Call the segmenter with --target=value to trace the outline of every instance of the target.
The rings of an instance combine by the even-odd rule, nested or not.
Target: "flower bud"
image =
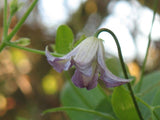
[[[18,3],[18,0],[12,0],[10,4],[10,13],[12,17],[21,7],[22,5],[22,3]]]
[[[22,46],[26,46],[30,44],[30,39],[28,38],[20,38],[20,39],[15,41],[14,43],[19,45]]]

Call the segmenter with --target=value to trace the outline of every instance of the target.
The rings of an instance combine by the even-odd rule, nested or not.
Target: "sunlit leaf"
[[[123,86],[119,86],[121,87],[116,87],[114,90],[112,97],[112,103],[113,109],[117,117],[121,120],[139,120],[139,117],[134,106],[132,99],[128,91],[126,90],[125,89]]]
[[[56,36],[56,41],[55,46],[56,44],[55,49],[56,47],[56,52],[63,54],[65,54],[69,52],[71,50],[73,42],[74,37],[71,29],[66,25],[62,25],[58,28]]]

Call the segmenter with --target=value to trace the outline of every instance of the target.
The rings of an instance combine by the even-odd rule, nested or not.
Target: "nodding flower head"
[[[108,87],[115,87],[127,83],[131,81],[128,79],[123,79],[116,76],[111,73],[106,66],[105,61],[104,63],[105,52],[102,40],[95,37],[89,37],[84,40],[78,45],[70,52],[66,55],[62,57],[56,57],[52,56],[46,46],[46,53],[47,59],[49,63],[56,71],[61,72],[64,70],[66,71],[74,65],[76,68],[75,72],[72,78],[72,81],[77,87],[82,88],[86,88],[89,90],[95,88],[97,85],[98,78],[99,78],[103,81],[107,88]]]

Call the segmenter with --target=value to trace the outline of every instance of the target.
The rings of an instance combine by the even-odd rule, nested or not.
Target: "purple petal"
[[[77,68],[72,78],[72,81],[77,87],[82,88],[86,87],[88,90],[95,88],[97,85],[98,75],[98,71],[97,70],[92,74],[93,75],[89,77],[80,72]]]
[[[98,82],[97,79],[98,81],[98,74],[99,76],[98,69],[96,69],[96,71],[92,77],[91,79],[92,79],[91,83],[90,81],[87,87],[88,90],[92,89],[96,87]]]
[[[72,78],[72,82],[78,87],[80,88],[84,88],[85,86],[83,82],[83,76],[81,72],[77,69],[76,70]]]
[[[123,84],[125,84],[131,81],[127,79],[123,79],[118,77],[114,75],[109,71],[105,71],[104,74],[102,71],[101,74],[100,79],[103,80],[104,84],[105,82],[106,87],[114,87],[119,86]]]
[[[77,53],[73,59],[76,67],[77,69],[78,67],[79,71],[87,76],[91,76],[92,72],[93,72],[92,67],[92,63],[96,61],[96,56],[98,48],[98,41],[100,40],[94,37],[89,37],[86,39],[81,43],[80,43],[78,52]]]
[[[104,47],[102,42],[99,43],[98,56],[98,61],[100,73],[101,74],[100,79],[104,81],[105,85],[108,87],[112,87],[119,86],[126,83],[130,82],[130,80],[128,79],[123,79],[116,76],[111,73],[106,66],[105,62],[104,61]]]
[[[72,51],[66,55],[62,57],[59,58],[52,56],[48,50],[47,46],[46,49],[46,51],[45,49],[47,59],[49,63],[56,71],[61,72],[64,70],[67,70],[73,65],[72,62],[73,64],[72,60],[72,56],[74,56],[76,52],[75,50],[73,51]]]

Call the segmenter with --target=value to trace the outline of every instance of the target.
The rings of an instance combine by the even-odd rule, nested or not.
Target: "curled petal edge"
[[[68,54],[65,56],[59,58],[52,56],[48,50],[48,47],[46,47],[45,51],[47,59],[50,65],[58,72],[62,72],[64,70],[68,70],[72,65],[72,63],[71,56],[68,56]]]
[[[98,54],[98,61],[100,73],[101,74],[100,79],[103,80],[104,84],[105,82],[106,87],[114,87],[119,86],[123,84],[125,84],[133,80],[131,79],[123,79],[116,76],[110,72],[108,68],[107,68],[105,63],[104,60],[104,47],[102,43],[102,41],[99,45]]]

